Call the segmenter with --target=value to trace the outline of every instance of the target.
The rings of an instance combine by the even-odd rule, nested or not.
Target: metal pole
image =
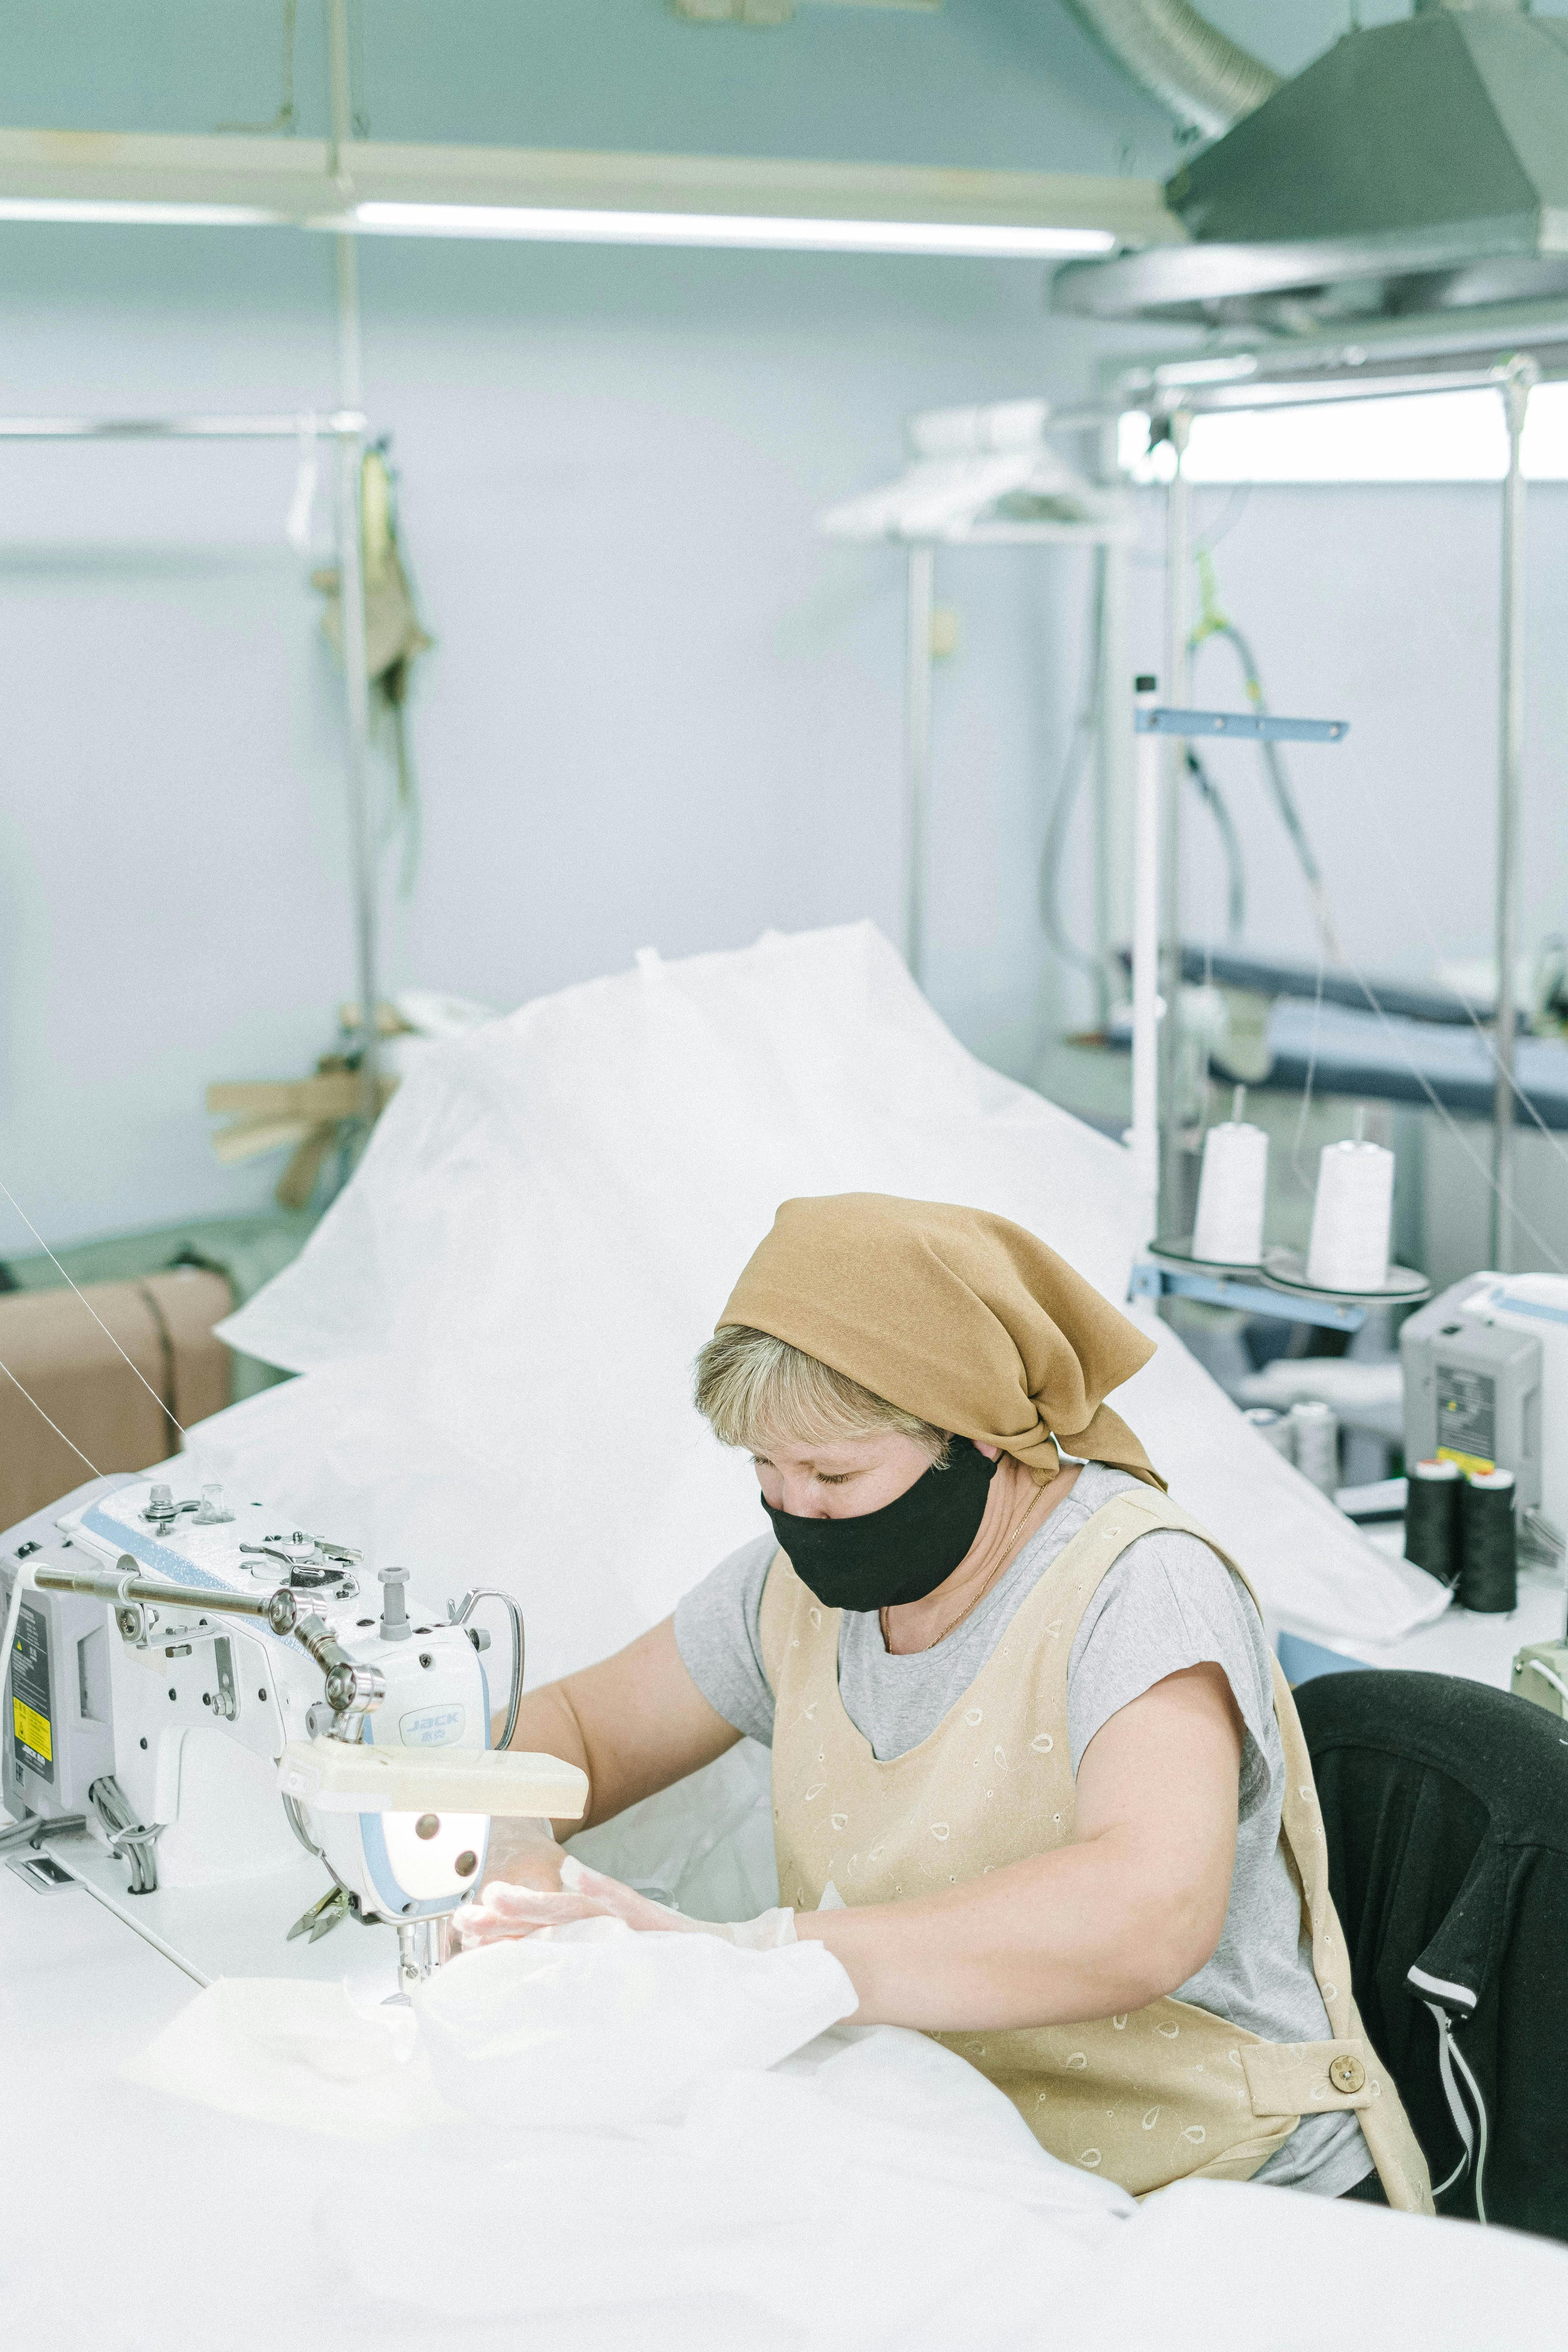
[[[353,143],[353,128],[347,0],[328,0],[327,23],[331,121],[330,170],[347,210],[353,205],[353,185],[346,151]],[[358,299],[356,239],[353,234],[340,233],[335,236],[340,355],[340,394],[345,407],[363,407],[363,360]]]
[[[1096,1010],[1099,1027],[1106,1030],[1111,1007],[1122,1000],[1124,982],[1115,959],[1117,948],[1130,938],[1131,916],[1131,848],[1133,832],[1133,741],[1128,699],[1130,568],[1126,544],[1111,540],[1096,548],[1096,611],[1099,658],[1094,845],[1094,944],[1097,965]],[[1121,482],[1117,417],[1105,422],[1100,436],[1100,479],[1110,487]]]
[[[1500,719],[1495,894],[1495,949],[1497,967],[1493,1162],[1489,1227],[1491,1265],[1500,1272],[1512,1271],[1515,1110],[1513,1093],[1517,1015],[1516,966],[1518,952],[1520,872],[1520,814],[1525,719],[1525,487],[1521,463],[1521,445],[1531,393],[1541,373],[1533,359],[1517,355],[1505,365],[1500,384],[1509,438],[1509,463],[1503,488],[1501,583],[1500,623]]]
[[[1159,1139],[1159,1037],[1158,1007],[1161,739],[1150,731],[1133,737],[1135,783],[1131,849],[1133,879],[1131,1125],[1127,1133],[1140,1199],[1140,1243],[1154,1238],[1157,1227],[1160,1163]],[[1153,708],[1156,681],[1142,677],[1136,682],[1135,707]]]
[[[1102,544],[1093,551],[1094,585],[1091,618],[1097,668],[1095,682],[1095,788],[1093,812],[1091,898],[1093,949],[1093,1017],[1095,1028],[1103,1034],[1108,1027],[1111,1001],[1110,960],[1114,920],[1111,910],[1112,817],[1110,697],[1106,688],[1113,674],[1120,683],[1124,665],[1112,673],[1107,661],[1109,548]]]
[[[1128,938],[1132,906],[1129,845],[1132,835],[1133,744],[1126,685],[1131,665],[1129,651],[1129,555],[1124,544],[1108,541],[1096,551],[1099,572],[1100,682],[1095,842],[1095,940],[1099,1025],[1105,1029],[1110,1008],[1121,997],[1121,977],[1115,961],[1116,949]]]
[[[345,779],[355,906],[355,939],[359,1013],[361,1115],[367,1131],[379,1113],[377,923],[378,875],[368,780],[368,675],[364,624],[361,481],[364,444],[363,435],[340,439],[337,446],[337,525],[342,642],[345,693]]]
[[[931,772],[931,638],[934,605],[934,549],[929,544],[915,544],[909,549],[906,656],[906,772],[907,788],[904,911],[904,950],[909,971],[918,984],[923,984],[925,975]]]
[[[1180,739],[1165,739],[1161,835],[1160,986],[1164,1007],[1160,1034],[1160,1214],[1163,1230],[1179,1231],[1184,1215],[1184,1164],[1181,1145],[1181,991],[1182,985],[1181,803],[1185,747]],[[1166,705],[1180,709],[1188,703],[1190,495],[1184,461],[1191,429],[1191,412],[1180,408],[1169,417],[1169,437],[1175,459],[1166,503],[1165,653],[1163,684]]]
[[[338,497],[339,598],[346,709],[346,786],[355,902],[355,936],[359,1006],[359,1071],[362,1121],[367,1136],[380,1110],[379,1066],[378,872],[368,779],[369,687],[363,553],[362,479],[365,436],[361,432],[338,443]],[[346,410],[363,409],[363,351],[354,236],[343,232],[335,236],[340,397]],[[353,187],[344,150],[353,142],[353,121],[347,0],[329,0],[327,21],[331,113],[331,171],[346,206],[353,204]]]

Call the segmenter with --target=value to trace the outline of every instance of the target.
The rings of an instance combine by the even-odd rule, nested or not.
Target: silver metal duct
[[[1132,78],[1181,121],[1211,137],[1222,133],[1265,101],[1279,85],[1279,76],[1221,33],[1184,0],[1067,0],[1067,5]]]
[[[1054,307],[1101,317],[1133,317],[1291,334],[1533,301],[1568,299],[1568,19],[1532,16],[1510,0],[1426,0],[1410,16],[1345,36],[1228,131],[1187,160],[1166,185],[1167,199],[1190,233],[1189,244],[1060,272],[1053,283]]]

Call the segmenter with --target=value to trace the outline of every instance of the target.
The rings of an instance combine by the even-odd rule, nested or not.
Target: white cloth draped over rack
[[[668,963],[647,955],[633,971],[567,990],[425,1054],[395,1098],[355,1178],[296,1263],[221,1328],[237,1348],[305,1374],[202,1425],[197,1449],[211,1475],[305,1513],[304,1520],[385,1559],[454,1564],[516,1592],[529,1615],[531,1673],[543,1678],[600,1656],[666,1614],[684,1591],[761,1524],[752,1469],[713,1442],[689,1403],[690,1362],[782,1198],[858,1188],[971,1202],[1005,1213],[1043,1235],[1115,1302],[1125,1298],[1139,1217],[1127,1150],[977,1062],[952,1036],[875,929],[862,924]],[[1310,1635],[1392,1641],[1442,1611],[1447,1597],[1430,1578],[1384,1557],[1254,1433],[1168,1328],[1151,1320],[1158,1355],[1115,1399],[1186,1506],[1242,1559],[1278,1622]]]

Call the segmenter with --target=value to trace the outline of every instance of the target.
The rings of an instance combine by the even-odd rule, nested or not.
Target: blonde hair
[[[950,1451],[948,1434],[784,1340],[744,1325],[725,1325],[701,1349],[695,1364],[694,1402],[723,1444],[760,1454],[778,1440],[826,1444],[892,1431],[907,1435],[928,1453],[934,1466],[944,1466]]]

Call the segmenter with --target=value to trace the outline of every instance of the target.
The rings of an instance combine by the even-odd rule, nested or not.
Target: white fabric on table
[[[217,1983],[193,2000],[121,2077],[255,2123],[288,2126],[304,2160],[289,2168],[290,2210],[318,2168],[310,2142],[338,2143],[331,2189],[317,2198],[307,2235],[335,2249],[344,2304],[365,2326],[450,2316],[468,2342],[475,2327],[546,2324],[558,2346],[596,2346],[612,2315],[654,2351],[751,2345],[937,2347],[976,2290],[1013,2312],[1031,2267],[1048,2261],[1056,2294],[1136,2210],[1125,2192],[1047,2157],[1007,2102],[964,2063],[916,2033],[835,2026],[855,2005],[847,1976],[819,1943],[752,1954],[706,1936],[643,1935],[602,1920],[460,1956],[416,1995],[413,2010],[371,2006],[339,1988],[279,1980]]]
[[[694,2085],[680,2120],[613,2134],[490,2128],[465,2115],[355,2146],[340,2134],[362,2108],[367,2017],[398,2018],[388,2048],[406,2047],[407,2013],[355,2002],[342,2054],[334,2013],[266,2004],[266,2023],[293,2114],[305,2093],[316,2129],[196,2105],[119,2077],[121,2059],[191,2008],[189,1981],[83,1892],[40,1897],[0,1871],[0,2030],[8,2116],[43,2138],[44,2158],[12,2165],[0,2237],[0,2334],[9,2345],[111,2346],[114,2352],[271,2352],[327,2335],[342,2352],[377,2352],[429,2333],[465,2352],[1334,2352],[1365,2342],[1384,2352],[1508,2352],[1558,2341],[1568,2296],[1568,2252],[1542,2241],[1266,2189],[1195,2183],[1151,2200],[1129,2218],[1117,2191],[1050,2164],[1003,2096],[963,2062],[915,2034],[835,2026],[768,2071],[721,2070]],[[63,2189],[90,2216],[63,2242]]]
[[[132,2153],[112,2095],[95,2100],[95,2162],[147,2191],[107,2198],[71,2285],[72,2340],[173,2352],[201,2341],[216,2296],[231,2352],[268,2352],[330,2313],[334,2341],[357,2348],[444,2326],[468,2352],[611,2352],[633,2338],[648,2352],[1078,2352],[1082,2346],[1157,2346],[1170,2352],[1332,2352],[1352,2340],[1392,2352],[1500,2352],[1554,2339],[1568,2281],[1568,2253],[1546,2242],[1268,2189],[1189,2183],[1144,2203],[1045,2155],[1008,2102],[964,2062],[915,2033],[817,2023],[845,1998],[841,1970],[819,1946],[751,1956],[704,1937],[648,1936],[572,1928],[458,1960],[405,2011],[372,2009],[318,1984],[222,1984],[199,1996],[123,2074],[226,2111],[222,2140],[184,2100],[142,2102]],[[59,2290],[47,2230],[0,2253],[0,2310],[19,2327]],[[183,2226],[177,2263],[143,2261],[161,2189],[177,2189]],[[639,2009],[655,2040],[671,2027],[679,2064],[643,2063]],[[689,1972],[695,1956],[706,1972],[696,2005]],[[751,1990],[759,1969],[773,1981],[760,2005]]]

